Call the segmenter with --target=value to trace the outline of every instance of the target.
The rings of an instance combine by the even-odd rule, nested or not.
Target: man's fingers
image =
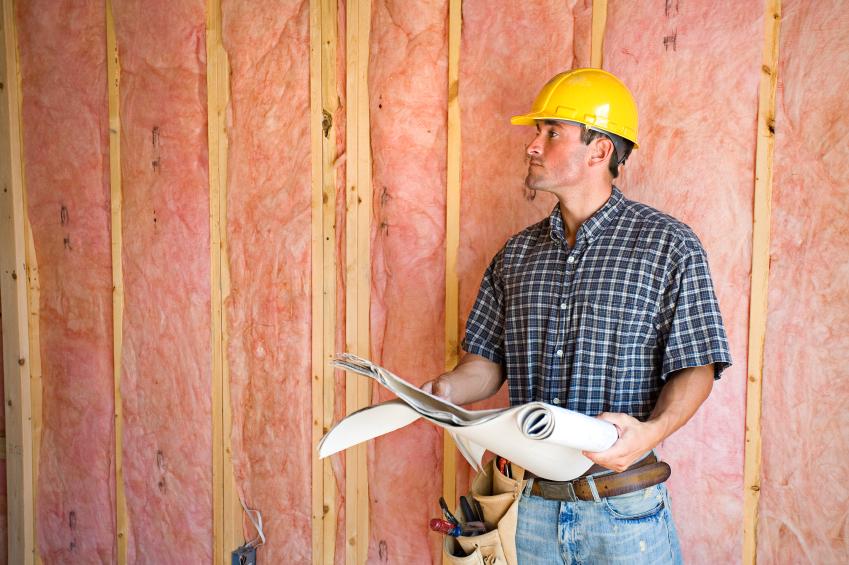
[[[606,421],[615,425],[620,429],[624,426],[628,424],[632,417],[622,413],[613,413],[605,412],[598,415],[597,418]]]
[[[440,378],[439,378],[434,381],[433,388],[433,394],[437,396],[446,400],[450,400],[451,392],[451,388],[449,383]]]
[[[629,467],[631,460],[626,453],[619,453],[619,450],[614,446],[608,450],[601,452],[592,452],[582,451],[583,455],[595,463],[614,471],[621,472],[625,470]]]
[[[424,391],[445,400],[450,400],[450,396],[451,392],[450,385],[439,377],[423,384],[420,388]]]

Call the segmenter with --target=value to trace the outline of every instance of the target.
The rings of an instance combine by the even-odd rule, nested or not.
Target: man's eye
[[[555,131],[551,130],[547,133],[550,138],[554,138],[559,136],[559,134]]]

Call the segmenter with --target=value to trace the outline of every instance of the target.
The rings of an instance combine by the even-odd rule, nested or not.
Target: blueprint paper
[[[447,430],[454,439],[461,453],[474,468],[480,469],[484,451],[489,450],[510,460],[539,476],[554,480],[569,480],[581,475],[592,465],[592,461],[582,455],[581,450],[602,451],[613,445],[619,436],[612,424],[566,409],[538,402],[502,409],[470,411],[427,393],[369,361],[350,354],[336,356],[333,365],[372,378],[397,395],[398,399],[371,406],[358,411],[337,423],[319,442],[319,456],[323,458],[347,448],[405,426],[421,417]]]
[[[478,411],[470,411],[424,391],[414,386],[381,367],[367,360],[348,353],[335,356],[332,364],[347,371],[357,373],[374,379],[404,400],[424,416],[429,416],[444,422],[459,425],[467,425],[480,422],[489,417],[493,417],[502,411],[498,409]]]

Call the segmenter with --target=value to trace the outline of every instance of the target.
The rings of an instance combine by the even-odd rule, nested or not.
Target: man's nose
[[[541,137],[542,137],[541,133],[536,135],[526,147],[526,152],[527,156],[532,157],[542,156],[542,146]]]

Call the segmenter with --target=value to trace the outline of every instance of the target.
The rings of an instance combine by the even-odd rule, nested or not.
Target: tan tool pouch
[[[524,470],[514,464],[513,469],[514,478],[508,478],[497,469],[493,457],[475,477],[469,494],[480,504],[488,531],[483,535],[471,536],[445,537],[443,548],[443,563],[455,565],[517,565],[515,538],[517,524],[519,498],[525,485]]]

